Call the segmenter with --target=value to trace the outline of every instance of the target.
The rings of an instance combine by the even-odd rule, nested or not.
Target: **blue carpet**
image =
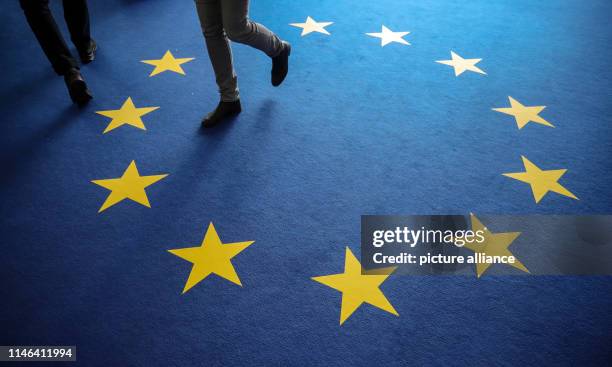
[[[71,106],[61,78],[55,77],[28,27],[17,1],[3,1],[0,22],[1,65],[0,106],[1,201],[0,212],[0,345],[77,345],[78,366],[460,365],[605,365],[612,356],[612,284],[609,277],[390,277],[381,288],[400,314],[399,318],[365,304],[342,327],[338,326],[340,293],[312,281],[310,277],[341,272],[347,244],[357,255],[361,214],[536,213],[577,214],[612,214],[612,145],[611,2],[604,0],[484,1],[294,1],[258,0],[251,5],[251,16],[294,44],[289,77],[279,89],[269,86],[269,58],[254,49],[233,44],[244,112],[233,123],[203,134],[198,120],[218,103],[216,88],[192,1],[167,0],[91,1],[92,31],[101,48],[95,61],[81,69],[96,97],[84,110]],[[233,261],[244,287],[213,276],[181,295],[191,265],[166,250],[199,245],[211,220],[224,242],[256,241]],[[109,192],[89,181],[120,176],[133,159],[143,175],[169,173],[168,177],[147,189],[152,209],[125,200],[100,214],[96,213]],[[550,193],[537,205],[528,186],[500,174],[522,171],[521,154],[544,169],[569,169],[560,182],[581,200]],[[138,106],[161,106],[144,118],[147,132],[126,125],[103,136],[108,120],[93,112],[118,108],[129,95]],[[508,105],[508,95],[528,105],[547,105],[542,116],[555,125],[555,129],[531,123],[520,131],[511,117],[490,110]],[[195,60],[183,65],[186,76],[166,72],[150,79],[151,67],[139,61],[160,58],[166,50]],[[467,73],[456,78],[450,67],[433,62],[449,58],[451,49],[467,58],[484,58],[479,65],[488,75]],[[380,31],[381,23],[396,31],[409,31],[410,47],[393,43],[381,49],[379,41],[363,33]],[[335,23],[327,28],[332,35],[312,34],[305,37],[287,23],[303,22],[306,16]],[[54,4],[59,24],[63,25],[58,4]]]

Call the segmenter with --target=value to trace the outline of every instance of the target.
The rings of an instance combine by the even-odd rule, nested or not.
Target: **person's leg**
[[[203,127],[210,127],[227,120],[241,112],[241,108],[237,83],[237,78],[233,66],[232,54],[229,41],[222,25],[221,8],[221,2],[226,0],[195,0],[197,10],[209,57],[215,73],[216,82],[218,86],[221,99],[216,109],[207,115],[202,121]]]
[[[82,61],[86,63],[93,61],[96,46],[90,35],[90,25],[88,8],[87,4],[87,0],[63,0],[64,17],[66,21],[71,37],[73,43],[79,52]]]
[[[233,66],[232,54],[229,41],[223,28],[221,10],[221,2],[226,0],[195,0],[197,10],[209,57],[215,74],[216,80],[221,96],[221,101],[228,102],[239,100],[239,92],[237,84],[237,78]]]
[[[278,56],[283,49],[282,41],[272,32],[262,25],[251,21],[248,16],[249,0],[222,0],[222,8],[223,26],[231,41],[246,44],[262,51],[271,57]]]
[[[71,54],[61,34],[50,10],[48,0],[20,0],[21,6],[25,14],[27,21],[56,73],[60,75],[65,75],[70,69],[78,69],[78,64]]]
[[[249,0],[222,0],[222,8],[223,26],[229,37],[233,41],[245,44],[258,49],[262,51],[272,58],[272,66],[271,81],[273,86],[277,86],[281,84],[285,78],[288,72],[288,59],[292,48],[288,42],[281,41],[279,37],[262,25],[251,21],[248,16]]]
[[[93,97],[87,87],[87,86],[80,73],[78,64],[70,52],[62,36],[50,10],[48,0],[20,0],[20,4],[26,16],[27,21],[56,73],[63,76],[69,93],[73,102],[82,105],[88,102]]]

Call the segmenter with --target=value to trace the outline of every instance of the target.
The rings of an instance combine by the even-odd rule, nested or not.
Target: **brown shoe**
[[[64,79],[70,95],[72,101],[80,106],[87,104],[93,97],[78,69],[69,69],[71,70],[64,75]]]
[[[203,128],[209,128],[226,121],[232,117],[238,115],[241,111],[241,107],[240,100],[235,100],[237,101],[227,102],[221,101],[215,109],[215,110],[211,112],[203,119],[202,124]]]
[[[291,46],[287,41],[282,41],[283,49],[280,54],[272,58],[272,64],[271,81],[273,86],[279,86],[284,80],[288,73],[288,69],[289,67],[288,63],[291,50]]]
[[[80,59],[83,64],[87,64],[91,62],[95,59],[95,54],[97,50],[97,45],[96,43],[92,38],[88,46],[85,50],[79,50],[79,53]]]

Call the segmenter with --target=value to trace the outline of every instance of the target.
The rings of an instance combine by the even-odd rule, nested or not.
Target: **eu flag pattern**
[[[270,59],[253,48],[232,44],[244,111],[231,123],[203,133],[198,121],[219,102],[217,90],[192,0],[91,0],[92,33],[100,48],[95,61],[81,69],[96,98],[83,110],[71,105],[61,79],[54,76],[15,0],[2,2],[0,29],[2,84],[0,88],[0,150],[3,174],[0,183],[0,345],[76,345],[78,366],[467,365],[604,365],[610,359],[612,287],[609,277],[391,277],[377,285],[399,317],[379,298],[382,307],[363,304],[339,325],[342,294],[311,279],[344,272],[349,250],[358,257],[361,214],[533,213],[610,214],[612,207],[611,85],[612,3],[604,0],[404,1],[252,1],[250,16],[293,44],[288,78],[279,89],[269,86]],[[222,245],[241,244],[222,269],[184,290],[198,256],[177,250],[205,246],[211,222]],[[543,171],[566,170],[554,188],[538,198],[529,179],[515,174],[529,170],[523,157]],[[154,72],[167,51],[179,61],[179,69]],[[120,197],[113,189],[121,177],[131,180],[130,192]],[[326,24],[307,34],[298,26],[309,19]],[[510,110],[513,100],[536,110]],[[118,113],[132,122],[110,125]],[[52,6],[65,35],[59,4]],[[383,48],[385,30],[397,32]]]

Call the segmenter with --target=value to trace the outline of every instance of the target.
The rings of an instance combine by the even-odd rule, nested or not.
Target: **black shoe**
[[[202,124],[203,128],[209,128],[214,126],[220,123],[225,121],[241,112],[241,107],[240,100],[235,100],[237,101],[227,102],[221,101],[215,109],[215,110],[211,112],[203,119]]]
[[[70,95],[72,101],[80,106],[84,105],[90,101],[93,97],[80,73],[78,69],[71,69],[64,75],[64,79]]]
[[[284,80],[288,72],[288,64],[289,58],[291,51],[291,46],[287,41],[282,41],[283,50],[277,56],[272,58],[272,64],[271,81],[273,86],[279,86]]]
[[[96,43],[92,38],[88,46],[85,50],[79,50],[79,54],[81,61],[83,64],[87,64],[91,62],[95,59],[95,54],[97,50],[97,45]]]

